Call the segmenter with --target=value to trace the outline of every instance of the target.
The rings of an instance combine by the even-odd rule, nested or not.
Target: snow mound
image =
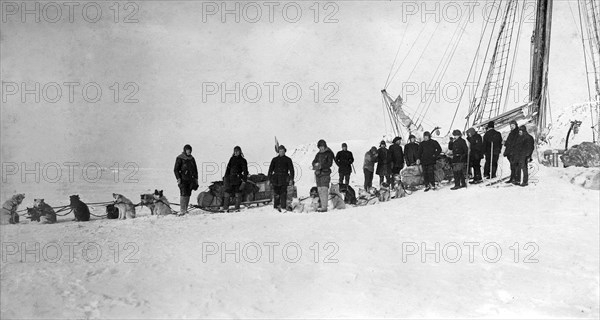
[[[587,189],[596,190],[600,190],[600,168],[569,167],[561,170],[560,178],[569,182],[575,185],[580,186]]]
[[[572,121],[578,120],[583,122],[582,123],[577,133],[571,132],[569,139],[569,147],[585,141],[592,141],[593,136],[592,123],[592,115],[590,112],[590,104],[584,103],[580,104],[576,104],[568,108],[564,108],[563,112],[559,115],[553,123],[550,131],[547,136],[548,144],[539,150],[552,149],[564,149],[566,140],[566,137]],[[594,119],[594,123],[597,123],[598,119]],[[599,117],[596,113],[593,117]],[[598,140],[599,136],[596,136],[596,140]]]

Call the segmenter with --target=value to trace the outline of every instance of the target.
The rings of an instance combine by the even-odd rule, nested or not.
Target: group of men
[[[483,182],[483,178],[490,179],[496,178],[499,158],[502,153],[510,163],[511,172],[510,177],[506,182],[522,186],[528,186],[528,164],[531,160],[534,149],[534,139],[527,131],[525,126],[519,127],[516,121],[510,121],[511,130],[505,142],[500,132],[495,129],[495,123],[491,120],[487,125],[483,138],[473,127],[467,130],[467,141],[463,139],[461,130],[453,130],[448,147],[452,155],[451,162],[455,185],[450,189],[455,190],[466,187],[466,177],[471,176],[470,184],[477,184]],[[394,185],[393,176],[397,175],[406,166],[421,165],[426,192],[435,187],[435,167],[442,150],[440,144],[431,138],[431,134],[425,131],[421,142],[417,143],[415,135],[410,134],[408,143],[404,147],[400,146],[403,138],[399,137],[394,138],[391,146],[386,149],[386,142],[381,140],[379,148],[373,147],[365,153],[363,168],[364,176],[364,189],[369,190],[372,186],[373,178],[375,174],[379,176],[380,185]],[[340,166],[340,183],[342,183],[342,173],[350,172]],[[342,150],[338,155],[343,152],[348,152],[345,143]],[[485,159],[482,176],[481,161]]]
[[[511,130],[505,142],[502,136],[494,127],[494,122],[490,121],[482,138],[473,127],[467,130],[467,142],[463,139],[461,130],[453,130],[448,147],[452,156],[452,164],[455,186],[450,189],[455,190],[466,187],[466,176],[472,175],[471,184],[481,183],[483,178],[490,179],[496,178],[499,157],[504,146],[504,155],[510,163],[511,172],[510,179],[506,182],[522,186],[528,186],[528,166],[534,150],[534,140],[524,125],[519,127],[515,120],[510,123]],[[380,185],[393,188],[395,181],[392,177],[399,175],[404,166],[421,165],[425,190],[435,189],[435,167],[442,150],[440,144],[432,138],[430,132],[424,132],[422,141],[418,144],[415,136],[411,134],[408,143],[402,148],[402,137],[396,137],[388,149],[384,140],[380,142],[379,148],[373,147],[365,153],[363,168],[364,178],[364,189],[368,191],[372,188],[372,183],[375,173],[379,176]],[[346,143],[342,143],[342,150],[335,155],[322,138],[317,144],[319,150],[312,163],[320,201],[319,211],[326,212],[333,162],[338,166],[339,180],[340,185],[348,185],[353,168],[354,158]],[[286,149],[282,144],[278,149],[278,154],[272,161],[268,171],[268,176],[274,190],[274,208],[280,211],[286,209],[287,186],[294,184],[294,168],[291,159],[285,155]],[[224,176],[225,193],[223,207],[226,211],[229,206],[229,196],[235,194],[235,208],[239,210],[242,186],[248,177],[248,167],[240,147],[236,145]],[[182,154],[177,157],[174,171],[181,191],[181,211],[185,214],[191,191],[197,189],[197,167],[194,159],[191,155],[191,146],[186,145]],[[481,170],[481,162],[485,158],[483,177]]]

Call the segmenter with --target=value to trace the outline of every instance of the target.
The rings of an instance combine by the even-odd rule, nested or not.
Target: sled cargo
[[[260,206],[270,203],[273,199],[273,189],[267,177],[263,174],[258,174],[249,176],[247,181],[241,185],[242,200],[241,205],[248,207],[254,205]],[[222,207],[225,194],[225,189],[223,181],[214,181],[208,188],[206,191],[200,193],[197,198],[197,207],[204,210],[217,211]],[[235,204],[235,195],[230,195],[230,206]]]

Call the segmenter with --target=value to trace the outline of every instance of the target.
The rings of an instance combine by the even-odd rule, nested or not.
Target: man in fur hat
[[[365,153],[364,161],[363,166],[364,180],[365,178],[364,185],[364,190],[369,191],[372,186],[372,182],[374,175],[375,168],[375,164],[377,161],[377,148],[373,145],[370,150]]]
[[[280,212],[287,209],[287,187],[293,185],[294,177],[294,167],[291,159],[285,155],[286,151],[285,146],[281,145],[278,148],[278,156],[273,158],[269,167],[268,172],[269,181],[273,187],[274,193],[274,208]]]
[[[392,175],[391,187],[393,190],[395,182],[394,176],[399,174],[402,169],[403,169],[404,165],[404,155],[403,150],[401,145],[402,137],[395,137],[392,144],[389,148],[389,152],[391,157],[391,177]]]
[[[235,209],[236,211],[240,209],[242,195],[243,185],[247,180],[249,174],[248,169],[247,162],[242,151],[241,147],[235,145],[233,154],[230,159],[227,166],[224,178],[224,182],[225,190],[223,202],[223,210],[228,211],[229,207],[230,198],[233,193],[235,196]]]
[[[413,166],[416,164],[418,157],[418,150],[419,146],[416,142],[416,138],[413,134],[409,134],[409,143],[406,144],[404,148],[405,162],[407,166]]]
[[[473,168],[473,179],[470,183],[476,184],[482,182],[481,166],[480,162],[483,157],[483,145],[482,138],[473,127],[467,130],[467,139],[470,145],[469,164],[470,168]]]
[[[424,191],[426,192],[433,188],[435,189],[435,166],[438,157],[442,150],[438,142],[432,139],[431,140],[431,135],[427,130],[423,134],[423,141],[419,144],[417,165],[422,165],[423,169],[423,173],[425,189]]]
[[[534,139],[527,131],[526,127],[524,125],[519,128],[519,137],[517,138],[514,153],[514,157],[518,165],[519,174],[521,175],[522,179],[522,184],[518,180],[513,182],[515,185],[526,186],[528,185],[528,165],[531,160],[532,162],[532,154],[535,148],[535,143]]]
[[[483,137],[484,153],[486,161],[484,167],[484,176],[488,179],[496,177],[497,168],[498,164],[498,159],[501,151],[502,145],[502,137],[500,133],[494,129],[494,121],[490,121],[487,126],[487,130]]]
[[[196,163],[194,158],[191,154],[192,152],[192,148],[188,143],[183,147],[183,152],[178,156],[177,156],[174,168],[174,172],[180,192],[180,215],[186,214],[192,190],[197,190],[198,186],[198,172]]]
[[[452,132],[453,137],[451,138],[447,149],[452,151],[452,159],[453,171],[455,186],[450,189],[455,190],[466,187],[464,168],[466,164],[468,149],[467,145],[464,139],[462,139],[462,133],[457,129]]]
[[[350,182],[350,177],[352,170],[352,165],[354,161],[353,154],[349,151],[346,143],[342,143],[342,150],[337,153],[335,157],[335,162],[339,169],[338,171],[339,175],[339,184],[344,184],[348,185]]]
[[[319,151],[316,155],[312,163],[313,169],[315,173],[316,182],[319,194],[320,202],[321,207],[317,210],[320,212],[326,212],[328,199],[330,178],[331,172],[331,167],[333,163],[334,159],[334,155],[330,148],[328,148],[325,140],[320,139],[317,144]]]
[[[516,143],[519,136],[519,130],[517,122],[513,119],[510,123],[510,132],[505,142],[505,150],[503,155],[507,158],[510,163],[510,168],[511,172],[510,179],[505,183],[511,183],[516,181],[520,182],[520,172],[518,167],[518,163],[514,157],[516,147]]]

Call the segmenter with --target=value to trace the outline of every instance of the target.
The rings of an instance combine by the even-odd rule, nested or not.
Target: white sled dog
[[[131,200],[120,194],[113,193],[114,203],[115,207],[117,207],[119,211],[119,214],[118,219],[121,220],[127,219],[131,219],[135,218],[136,214],[135,211],[135,207]]]

